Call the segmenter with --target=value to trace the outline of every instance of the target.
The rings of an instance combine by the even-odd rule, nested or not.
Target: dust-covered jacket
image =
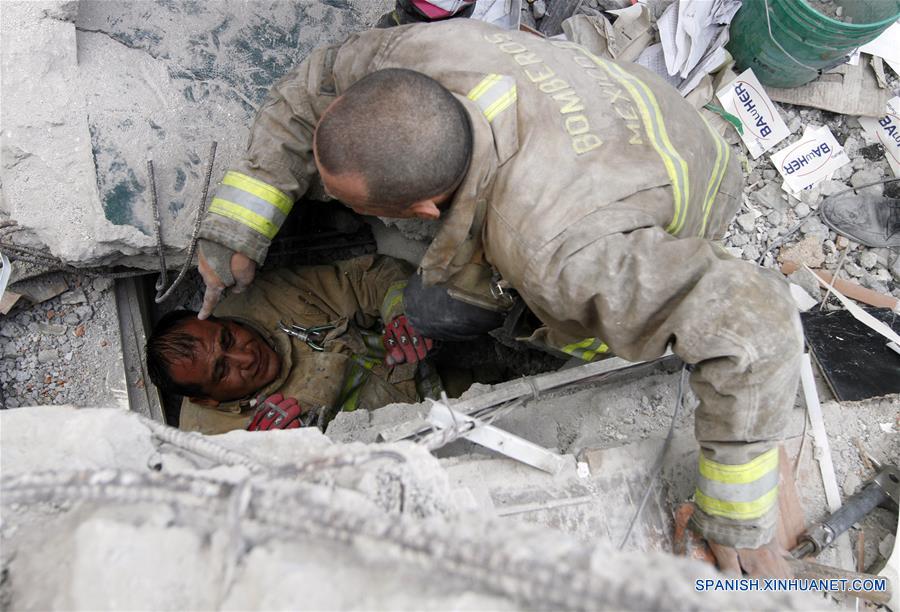
[[[721,237],[740,202],[742,182],[736,155],[675,90],[641,66],[602,58],[573,43],[547,40],[466,20],[361,32],[340,45],[318,49],[273,88],[252,129],[246,156],[226,175],[201,235],[261,261],[285,213],[316,177],[311,145],[314,127],[324,110],[356,81],[375,70],[398,67],[416,70],[434,78],[457,96],[471,116],[475,147],[469,171],[442,216],[443,224],[418,268],[427,284],[443,283],[459,297],[491,307],[490,283],[499,277],[520,296],[545,325],[532,339],[590,360],[608,349],[629,360],[656,359],[669,347],[695,369],[690,380],[699,401],[696,430],[701,449],[695,520],[700,532],[723,544],[752,548],[772,538],[777,513],[778,441],[796,392],[802,343],[799,319],[782,278],[731,257],[710,239]]]
[[[363,256],[331,265],[309,266],[276,269],[260,275],[245,292],[227,297],[214,311],[216,317],[233,319],[254,329],[275,349],[282,363],[278,377],[266,387],[255,392],[253,397],[281,392],[285,397],[296,397],[302,407],[317,410],[324,406],[332,413],[340,410],[373,409],[392,403],[418,402],[414,365],[384,366],[380,342],[381,316],[391,317],[399,304],[390,298],[405,282],[412,270],[406,263],[384,256]],[[254,412],[248,397],[211,408],[198,405],[185,398],[182,404],[179,425],[181,429],[213,434],[245,428]],[[303,340],[280,331],[279,322],[307,327],[334,325],[326,334],[323,351],[314,350]]]

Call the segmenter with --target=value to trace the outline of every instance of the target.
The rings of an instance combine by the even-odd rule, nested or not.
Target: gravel
[[[70,290],[44,303],[33,305],[22,299],[8,315],[0,319],[0,408],[48,404],[72,404],[77,406],[118,405],[117,394],[109,388],[117,385],[117,373],[122,367],[122,354],[112,280],[108,279],[90,279],[72,275],[65,277]]]
[[[817,212],[823,198],[893,176],[882,146],[871,141],[854,118],[790,105],[779,105],[782,115],[793,134],[772,151],[754,160],[744,153],[739,144],[733,148],[744,164],[745,180],[743,205],[725,236],[725,247],[730,253],[749,261],[758,261],[764,254],[762,266],[778,269],[780,252],[796,253],[800,242],[807,241],[800,250],[811,256],[817,266],[833,272],[846,252],[838,277],[851,280],[874,290],[900,298],[900,256],[885,249],[873,249],[860,245],[837,234],[820,221]],[[768,156],[799,139],[805,126],[815,127],[826,124],[845,148],[852,162],[837,170],[831,180],[827,180],[795,197],[781,190],[782,180]],[[895,184],[870,186],[864,192],[897,197],[900,193]],[[773,241],[786,234],[800,223],[800,229],[769,250]],[[889,78],[895,94],[900,93],[899,83],[893,76]]]

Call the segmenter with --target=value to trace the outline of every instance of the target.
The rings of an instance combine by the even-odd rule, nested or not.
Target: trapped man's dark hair
[[[184,310],[175,310],[163,316],[157,324],[146,344],[146,360],[149,377],[161,392],[177,394],[187,397],[204,397],[204,390],[198,385],[185,385],[175,382],[170,374],[174,358],[190,358],[194,356],[198,342],[195,337],[180,330],[187,321],[197,316],[196,311]]]

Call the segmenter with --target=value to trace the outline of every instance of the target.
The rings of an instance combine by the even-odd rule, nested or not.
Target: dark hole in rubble
[[[320,265],[376,252],[376,244],[371,229],[360,216],[347,209],[315,202],[307,202],[294,208],[298,212],[289,216],[270,249],[263,270],[290,265]],[[565,363],[565,359],[510,341],[501,342],[491,337],[486,336],[473,341],[441,343],[431,358],[439,373],[448,395],[458,397],[475,383],[494,384],[521,377],[559,369]],[[196,270],[192,270],[172,296],[163,305],[154,302],[156,275],[147,275],[141,278],[142,289],[151,328],[168,312],[181,308],[198,309],[202,301],[203,283]],[[182,397],[174,394],[161,394],[166,423],[178,426]],[[169,283],[178,273],[170,271]]]

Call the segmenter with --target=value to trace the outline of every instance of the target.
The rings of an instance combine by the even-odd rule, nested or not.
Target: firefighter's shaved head
[[[326,112],[317,127],[315,137],[316,161],[325,176],[354,176],[365,186],[366,202],[386,213],[392,210],[399,213],[414,202],[447,194],[456,188],[467,171],[472,149],[472,130],[465,108],[449,91],[433,79],[420,73],[404,69],[384,69],[368,75],[350,87]]]

